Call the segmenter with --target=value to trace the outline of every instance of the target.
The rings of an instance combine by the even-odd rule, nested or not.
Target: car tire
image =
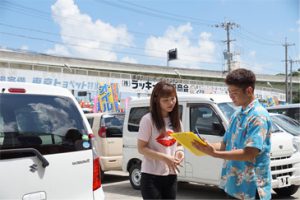
[[[132,165],[129,170],[129,179],[131,184],[134,189],[139,190],[140,190],[141,184],[141,165],[140,163],[136,163]]]
[[[278,196],[283,197],[287,197],[292,195],[296,193],[299,188],[299,186],[293,185],[290,186],[282,188],[275,188],[274,190]]]

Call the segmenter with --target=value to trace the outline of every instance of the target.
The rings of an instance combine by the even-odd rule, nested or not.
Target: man
[[[241,106],[231,119],[227,130],[222,141],[218,143],[209,143],[205,146],[195,141],[193,144],[197,149],[213,157],[224,159],[224,164],[222,170],[220,186],[229,196],[240,199],[253,199],[257,198],[264,199],[271,199],[271,176],[269,167],[270,161],[270,135],[271,121],[268,113],[258,101],[255,97],[254,92],[256,79],[254,73],[249,70],[240,68],[229,73],[224,81],[228,87],[228,91],[233,103],[237,106]]]

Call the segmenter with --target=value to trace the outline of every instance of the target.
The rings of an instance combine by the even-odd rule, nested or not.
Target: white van
[[[80,200],[85,199],[104,199],[104,195],[101,184],[99,158],[95,154],[92,131],[84,114],[76,100],[68,90],[60,87],[24,83],[0,82],[0,178],[0,199],[8,199],[39,200],[46,199],[50,200],[65,199],[76,199]]]
[[[210,142],[216,142],[221,141],[227,127],[229,119],[235,110],[235,106],[231,103],[231,99],[226,95],[199,95],[178,96],[179,106],[181,113],[181,118],[183,125],[185,131],[197,131]],[[277,129],[272,135],[271,158],[272,186],[278,195],[287,196],[291,195],[297,192],[300,184],[300,152],[293,147],[293,136]],[[141,174],[140,170],[142,155],[137,152],[137,137],[139,126],[139,122],[143,115],[149,112],[149,98],[133,100],[129,103],[129,107],[126,112],[123,130],[123,170],[129,172],[130,183],[134,189],[140,189],[140,182]],[[223,160],[207,156],[197,157],[185,149],[185,158],[182,167],[178,176],[178,181],[194,182],[211,185],[219,185]]]

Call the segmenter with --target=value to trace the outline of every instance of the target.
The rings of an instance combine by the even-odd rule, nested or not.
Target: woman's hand
[[[170,170],[176,172],[176,171],[179,172],[179,170],[178,166],[180,163],[177,158],[170,156],[165,154],[164,161],[168,166]]]
[[[175,153],[175,159],[180,163],[183,161],[184,157],[184,151],[182,150],[177,150]]]

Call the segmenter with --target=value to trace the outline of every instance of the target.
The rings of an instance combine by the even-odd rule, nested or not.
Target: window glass
[[[280,127],[287,132],[295,136],[299,136],[300,134],[300,126],[299,122],[291,118],[284,115],[282,115],[278,114],[280,115],[271,115],[271,118],[273,122],[274,123]]]
[[[106,137],[122,137],[123,133],[123,126],[125,114],[123,113],[114,113],[110,114],[107,114],[103,115],[101,121],[100,125],[101,127],[105,127],[106,131]]]
[[[90,117],[92,118],[87,118],[88,121],[91,127],[93,127],[94,117]]]
[[[191,106],[190,107],[190,130],[194,132],[198,132],[199,134],[210,135],[223,135],[225,131],[224,130],[223,125],[221,124],[219,119],[216,114],[212,109],[212,108],[206,105],[193,105]]]
[[[229,121],[231,117],[237,109],[239,107],[235,106],[232,102],[228,102],[224,103],[219,103],[218,105],[220,109],[224,114],[228,121]]]
[[[293,104],[289,105],[285,105],[285,106],[280,108],[276,108],[276,106],[274,107],[268,107],[267,110],[272,113],[276,113],[285,115],[290,117],[298,121],[299,123],[300,121],[300,108],[299,104]],[[289,107],[290,106],[292,107]]]
[[[139,124],[142,117],[149,112],[149,107],[138,107],[136,108],[132,108],[130,111],[128,122],[128,130],[132,132],[138,132],[139,128]]]
[[[138,132],[139,128],[139,124],[142,117],[149,112],[149,107],[135,107],[137,108],[132,108],[130,111],[128,122],[128,131],[137,132]],[[180,120],[182,120],[182,116],[183,106],[181,105],[178,106],[179,112]]]
[[[281,132],[280,128],[274,123],[272,123],[271,129],[271,133],[274,133]]]
[[[67,152],[91,148],[87,144],[83,145],[82,136],[87,134],[87,130],[80,114],[72,99],[65,97],[38,95],[10,94],[0,94],[0,149],[35,148],[43,154],[49,154]]]
[[[103,119],[102,123],[100,123],[105,125],[103,126],[123,126],[124,118],[124,114],[110,114],[108,115],[104,115],[102,119]]]
[[[0,145],[2,145],[3,144],[4,134],[3,130],[4,124],[2,116],[0,116]]]

